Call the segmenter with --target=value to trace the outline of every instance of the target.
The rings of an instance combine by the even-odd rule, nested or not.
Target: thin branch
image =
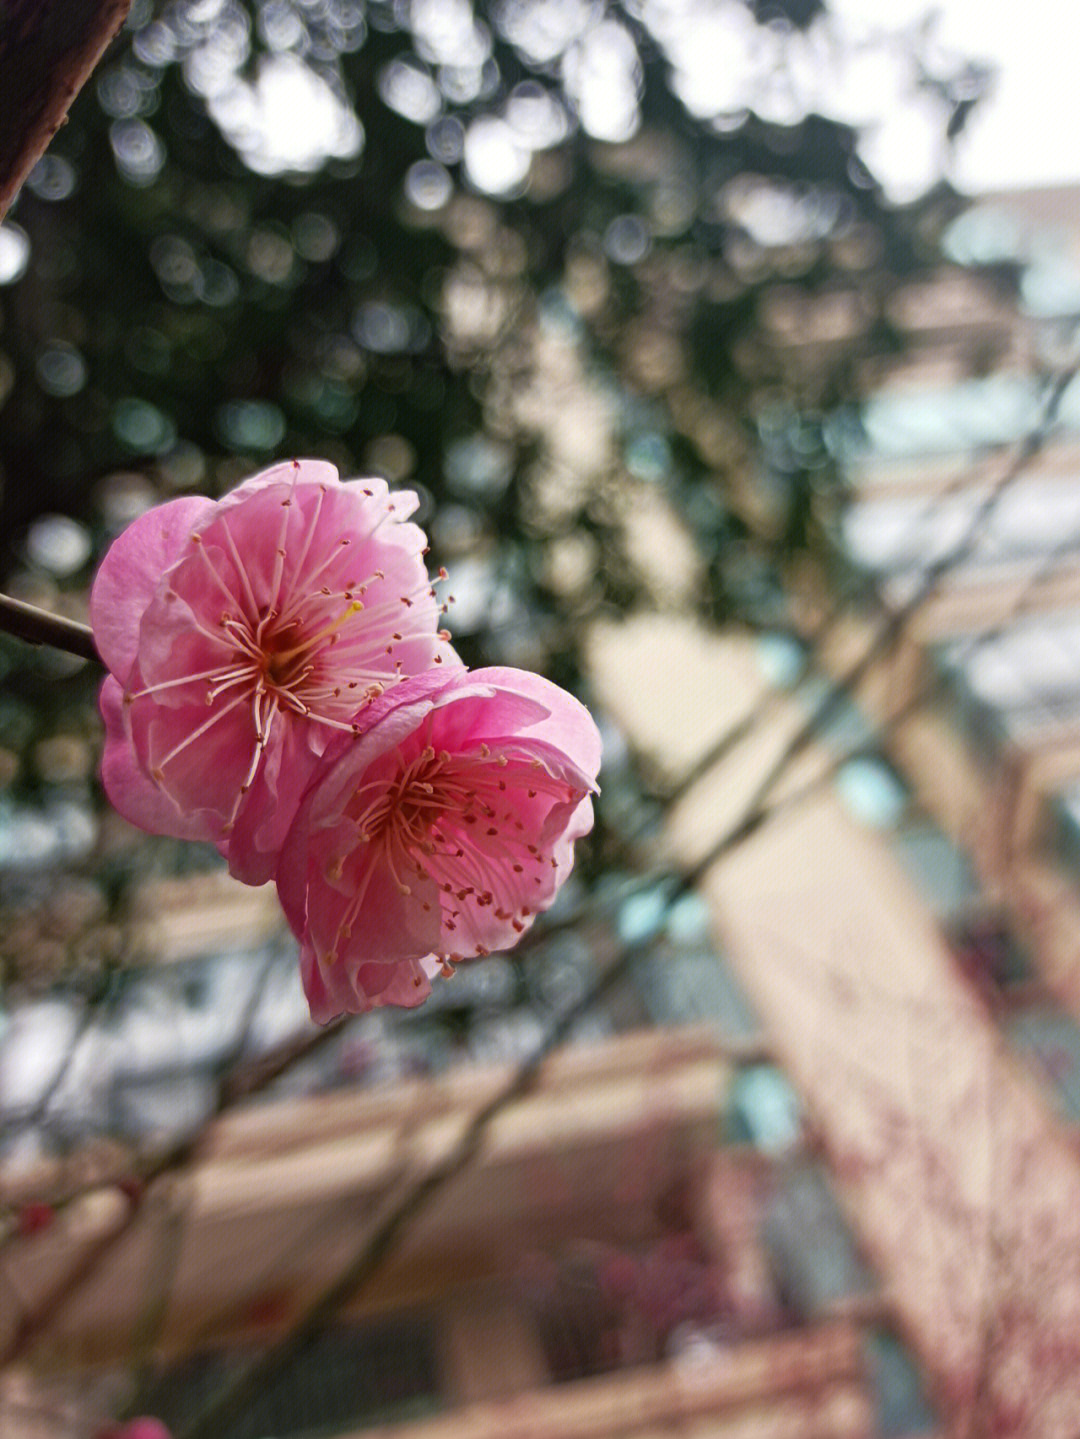
[[[335,1040],[352,1016],[342,1016],[323,1027],[281,1044],[273,1053],[256,1060],[222,1083],[214,1113],[194,1134],[180,1138],[156,1154],[146,1156],[115,1176],[115,1181],[134,1181],[134,1198],[114,1228],[106,1233],[58,1280],[35,1310],[26,1314],[0,1357],[0,1369],[26,1354],[56,1315],[99,1271],[138,1218],[147,1189],[153,1182],[189,1163],[198,1152],[212,1121],[231,1109],[238,1099],[257,1095],[294,1064]],[[87,1190],[85,1185],[54,1205],[58,1209]],[[15,1238],[14,1234],[0,1246],[0,1252]],[[93,1187],[103,1187],[107,1180]]]
[[[1059,374],[1052,382],[1038,427],[1023,440],[1010,464],[974,511],[962,537],[950,549],[928,565],[908,601],[884,617],[868,646],[828,687],[824,695],[775,760],[748,801],[742,817],[713,852],[696,867],[694,874],[700,878],[736,837],[747,838],[769,816],[765,801],[792,765],[889,650],[899,640],[909,622],[934,593],[944,576],[970,556],[983,528],[1027,466],[1044,446],[1066,390],[1076,376],[1080,365],[1074,365]]]
[[[305,1353],[339,1308],[376,1273],[412,1220],[434,1199],[447,1183],[464,1170],[477,1154],[494,1118],[533,1089],[545,1058],[567,1038],[575,1024],[625,976],[631,954],[642,948],[641,944],[625,950],[599,974],[585,995],[558,1017],[530,1055],[519,1065],[506,1085],[478,1110],[449,1154],[407,1190],[379,1223],[353,1259],[334,1282],[325,1289],[283,1340],[252,1360],[222,1388],[186,1426],[178,1430],[176,1439],[212,1439],[227,1429],[229,1421],[245,1411],[251,1400],[273,1373]]]
[[[902,607],[884,616],[863,654],[827,690],[747,804],[735,829],[746,839],[774,812],[766,804],[768,796],[786,771],[877,663],[900,638],[906,626],[935,592],[946,574],[970,557],[983,526],[1046,443],[1066,389],[1080,370],[1080,364],[1069,367],[1054,378],[1037,427],[1026,436],[1008,465],[975,512],[962,538],[925,571],[921,581]],[[792,693],[771,688],[709,747],[663,798],[665,811],[681,800],[708,771],[720,763],[744,738],[763,725]],[[981,637],[984,642],[999,635],[1010,619],[1021,613],[1040,584],[1053,574],[1058,564],[1074,547],[1071,537],[1066,537],[1048,553],[999,625]],[[516,949],[519,954],[543,942],[548,935],[574,929],[591,911],[591,899],[529,931]],[[808,654],[795,689],[811,671],[811,656],[826,642],[843,612],[831,608],[807,638]],[[668,871],[652,870],[623,882],[612,899],[615,905],[666,880]],[[638,824],[623,837],[619,851],[625,853],[644,836],[648,824]],[[914,705],[922,704],[936,686],[936,681],[915,696]],[[889,721],[896,724],[913,711],[907,706]],[[706,856],[705,869],[714,861]]]
[[[304,1353],[341,1306],[373,1276],[405,1230],[451,1179],[464,1170],[477,1153],[491,1122],[533,1086],[544,1058],[569,1034],[574,1026],[626,976],[634,960],[652,944],[655,930],[628,944],[598,974],[589,989],[555,1021],[531,1055],[520,1065],[504,1088],[479,1110],[450,1154],[406,1192],[373,1232],[338,1278],[326,1288],[283,1341],[249,1362],[216,1393],[179,1434],[177,1439],[210,1439],[246,1408],[270,1375]],[[819,791],[851,755],[836,756],[822,771],[793,794],[769,804],[768,797],[796,759],[809,747],[844,696],[849,695],[899,636],[907,622],[934,590],[947,571],[970,553],[982,527],[1028,463],[1043,447],[1064,393],[1077,371],[1073,366],[1052,383],[1038,428],[1025,438],[1012,463],[973,514],[972,520],[960,542],[928,567],[917,590],[903,607],[885,618],[871,644],[832,687],[768,771],[740,815],[700,861],[674,880],[666,898],[665,910],[697,886],[711,868],[773,819]],[[921,693],[911,698],[883,729],[889,730],[924,701]]]
[[[717,738],[706,752],[662,796],[666,806],[681,800],[705,773],[717,765],[747,737],[769,719],[813,671],[812,656],[821,650],[849,611],[849,604],[840,596],[836,596],[809,631],[799,635],[805,650],[798,673],[786,687],[769,687],[754,705]],[[941,494],[930,496],[912,520],[902,539],[914,539],[942,501],[960,494],[971,485],[971,476],[965,472],[954,478]],[[641,825],[628,836],[628,844],[643,837],[647,825]],[[1009,479],[1017,478],[1030,456],[1025,456],[1023,463],[1010,467]],[[949,566],[962,563],[966,555],[949,555]],[[1045,416],[1038,427],[1043,431],[1049,422]]]
[[[90,627],[6,595],[0,593],[0,630],[34,645],[48,645],[90,661],[102,663]]]
[[[143,1413],[142,1398],[150,1383],[154,1349],[168,1315],[172,1292],[181,1255],[185,1216],[177,1203],[168,1210],[153,1260],[143,1278],[145,1305],[141,1320],[136,1326],[137,1343],[130,1367],[134,1374],[132,1414]],[[260,964],[245,1004],[242,1019],[219,1085],[216,1110],[219,1115],[236,1102],[243,1090],[235,1083],[230,1085],[227,1080],[244,1072],[249,1094],[260,1082],[263,1072],[241,1064],[251,1039],[252,1026],[265,995],[267,982],[277,960],[272,951]],[[280,1073],[283,1064],[289,1064],[296,1044],[283,1053],[278,1052],[265,1067],[267,1071]],[[297,1039],[304,1040],[312,1036],[301,1034]]]

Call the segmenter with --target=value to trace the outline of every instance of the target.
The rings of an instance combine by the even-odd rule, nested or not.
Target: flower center
[[[452,755],[429,744],[392,776],[367,779],[356,788],[345,811],[353,830],[345,846],[330,861],[325,874],[332,883],[340,883],[348,863],[361,860],[353,876],[355,888],[326,960],[334,962],[359,915],[370,883],[377,870],[384,870],[402,896],[413,896],[413,877],[426,885],[415,899],[424,912],[438,908],[446,948],[435,952],[445,963],[458,961],[464,952],[487,953],[468,916],[485,910],[520,934],[534,912],[531,896],[545,884],[544,874],[556,860],[536,842],[540,817],[532,805],[541,794],[563,803],[572,797],[570,785],[550,773],[535,756],[494,753],[482,742],[477,750]],[[429,882],[437,886],[437,897],[426,886]]]
[[[271,630],[264,636],[261,659],[261,669],[269,686],[281,691],[291,690],[294,686],[301,687],[304,679],[310,671],[310,667],[305,669],[303,662],[309,651],[309,647],[290,644],[289,637],[283,633],[276,633]]]
[[[168,788],[170,765],[180,774],[180,757],[214,731],[250,748],[246,772],[222,817],[228,835],[257,776],[269,743],[298,721],[330,731],[358,734],[360,710],[404,675],[444,661],[434,644],[450,640],[447,631],[429,632],[435,593],[419,555],[408,557],[384,546],[377,531],[394,516],[394,501],[378,507],[366,532],[340,534],[324,503],[339,502],[323,484],[299,492],[295,485],[266,491],[249,506],[256,519],[266,520],[257,564],[245,563],[245,546],[233,534],[226,514],[189,536],[190,550],[175,568],[163,600],[185,600],[198,640],[153,658],[142,685],[125,693],[125,702],[156,701],[177,710],[173,747],[150,758],[150,774]],[[312,731],[307,747],[316,755],[323,745]],[[378,564],[386,555],[394,562],[386,571]]]
[[[367,805],[356,818],[359,837],[363,843],[379,842],[399,845],[408,853],[414,848],[425,854],[431,848],[429,833],[451,802],[451,797],[440,782],[440,773],[449,761],[448,754],[438,755],[429,745],[402,770],[377,799]],[[354,797],[354,801],[367,786],[362,786]]]
[[[208,682],[208,699],[234,685],[256,695],[265,692],[299,714],[308,715],[314,704],[317,718],[324,717],[327,702],[359,688],[360,680],[342,675],[342,682],[330,687],[319,683],[320,660],[325,649],[336,643],[341,626],[364,606],[356,602],[348,604],[338,615],[323,624],[306,627],[298,615],[284,620],[276,609],[264,608],[254,622],[244,617],[223,615],[220,624],[234,647],[229,661]]]

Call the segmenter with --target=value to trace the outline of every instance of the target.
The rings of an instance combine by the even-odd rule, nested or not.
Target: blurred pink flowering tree
[[[143,1416],[118,1426],[111,1426],[97,1432],[94,1439],[171,1439],[170,1431],[162,1422],[154,1418]]]

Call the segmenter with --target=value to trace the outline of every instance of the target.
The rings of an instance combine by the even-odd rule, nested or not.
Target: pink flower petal
[[[166,572],[178,557],[190,534],[214,509],[214,502],[202,497],[183,497],[144,512],[122,531],[105,556],[94,580],[90,597],[90,616],[95,642],[102,659],[113,675],[126,675],[136,660],[142,614]]]
[[[306,458],[283,461],[250,477],[223,496],[217,503],[217,509],[228,509],[238,504],[243,504],[260,491],[274,485],[301,483],[318,483],[336,487],[340,482],[337,469],[330,462]]]
[[[602,749],[599,731],[588,709],[572,695],[538,674],[505,667],[491,667],[470,672],[473,682],[488,684],[507,696],[512,694],[542,705],[548,713],[528,729],[529,737],[540,740],[571,756],[582,772],[595,778],[601,766]]]
[[[138,828],[190,840],[218,840],[218,829],[204,810],[185,815],[168,795],[145,774],[138,762],[131,741],[121,687],[110,675],[103,683],[98,703],[107,729],[102,765],[102,782],[109,799],[121,815]]]
[[[279,854],[309,777],[310,754],[305,736],[296,725],[283,729],[280,742],[268,751],[261,784],[253,788],[247,802],[241,806],[230,837],[229,849],[233,858],[232,869],[234,875],[245,883],[259,885],[273,878]]]
[[[435,678],[429,673],[407,681],[372,705],[363,735],[330,746],[307,788],[281,853],[276,879],[287,919],[300,941],[305,989],[315,1018],[386,1003],[415,1003],[416,963],[450,963],[512,946],[554,898],[573,862],[574,842],[592,826],[591,794],[600,757],[599,737],[583,706],[557,687],[508,669]],[[404,977],[381,983],[388,969]]]
[[[420,503],[419,497],[414,491],[404,490],[395,490],[391,493],[385,480],[377,477],[352,480],[343,482],[343,489],[357,491],[369,498],[375,496],[392,500],[396,520],[401,521],[406,519],[416,511]]]
[[[310,947],[306,945],[301,949],[300,964],[302,981],[312,1018],[317,1024],[324,1024],[344,1013],[363,1013],[378,1007],[416,1007],[431,995],[431,977],[439,972],[440,964],[435,960],[408,961],[392,965],[364,965],[350,975],[343,966],[328,972],[319,966]]]
[[[319,757],[334,739],[361,731],[365,706],[402,679],[441,665],[449,671],[460,663],[438,630],[440,610],[424,566],[425,535],[405,518],[415,509],[415,495],[391,493],[381,479],[340,484],[332,465],[307,460],[285,463],[251,478],[221,501],[175,502],[140,518],[105,557],[95,589],[94,612],[103,654],[128,701],[122,727],[114,723],[107,752],[110,793],[126,816],[147,829],[180,835],[211,834],[237,876],[253,884],[268,879],[304,788]]]

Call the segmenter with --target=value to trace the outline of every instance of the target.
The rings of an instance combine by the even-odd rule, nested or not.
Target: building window
[[[297,1439],[382,1423],[420,1419],[442,1408],[438,1395],[433,1324],[425,1318],[406,1318],[374,1326],[339,1328],[320,1337],[296,1360],[283,1366],[264,1386],[243,1414],[222,1423],[217,1439]],[[248,1358],[247,1351],[240,1349],[195,1355],[164,1374],[154,1393],[154,1410],[171,1428],[180,1429]]]

